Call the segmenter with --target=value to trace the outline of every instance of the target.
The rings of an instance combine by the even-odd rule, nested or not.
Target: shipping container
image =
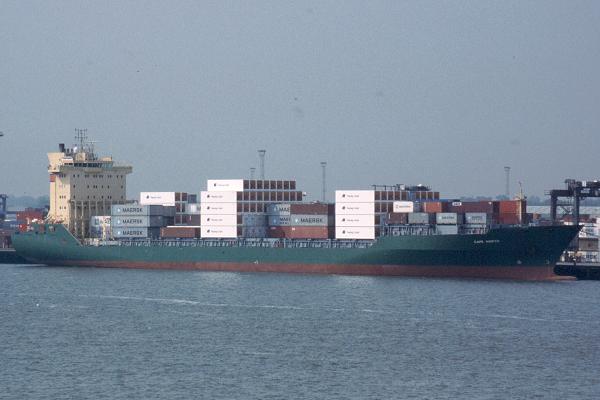
[[[218,215],[237,214],[237,203],[201,203],[201,215]]]
[[[190,227],[180,226],[170,226],[161,228],[160,233],[161,238],[200,238],[200,227],[188,226]]]
[[[268,228],[268,237],[275,238],[302,239],[327,239],[333,237],[333,228],[325,226],[273,226]]]
[[[218,202],[220,203],[225,202],[237,202],[237,196],[238,192],[232,191],[201,191],[200,196],[202,204],[207,202],[211,203]]]
[[[292,226],[326,226],[330,225],[330,220],[328,215],[316,215],[310,214],[306,215],[302,214],[292,214],[290,217],[290,222]]]
[[[19,220],[43,220],[44,218],[45,211],[40,209],[27,208],[26,210],[16,212],[16,219]]]
[[[433,224],[435,218],[433,214],[421,212],[417,213],[408,213],[407,217],[408,221],[409,224],[416,225],[422,225]]]
[[[335,190],[335,203],[350,203],[354,202],[363,203],[373,203],[375,200],[375,194],[373,190]]]
[[[305,215],[328,215],[328,203],[308,203],[310,204],[302,203],[296,203],[294,204],[290,204],[290,214]]]
[[[156,205],[171,206],[175,206],[175,192],[141,192],[140,195],[140,202],[139,200],[140,205]]]
[[[446,235],[457,235],[459,230],[457,225],[442,225],[440,224],[436,226],[436,230],[437,234]]]
[[[165,219],[163,216],[116,216],[111,219],[111,226],[116,227],[159,227],[166,226]]]
[[[430,213],[430,214],[444,212],[448,212],[450,203],[441,201],[429,201],[421,203],[421,208],[423,212]]]
[[[201,238],[234,238],[238,237],[238,231],[237,226],[201,226]]]
[[[393,204],[393,210],[391,210],[395,213],[411,213],[417,211],[416,209],[415,211],[415,203],[411,201],[394,201]]]
[[[335,219],[335,226],[339,227],[343,226],[356,227],[354,226],[362,227],[360,226],[369,227],[375,225],[375,215],[371,214],[372,215],[356,215],[336,214]]]
[[[145,238],[158,238],[160,235],[160,228],[150,228],[138,227],[134,228],[126,227],[112,227],[112,237],[116,239],[122,239]]]
[[[447,213],[436,213],[436,224],[441,225],[452,225],[463,224],[464,222],[464,215],[462,214],[446,212]]]
[[[477,213],[494,214],[494,201],[473,201],[471,202],[451,202],[448,208],[448,212],[461,213]]]
[[[479,224],[484,225],[488,223],[488,218],[486,213],[484,212],[469,212],[465,213],[465,223],[468,224]]]
[[[113,217],[116,216],[126,215],[131,216],[137,215],[142,216],[155,216],[159,215],[166,216],[175,216],[175,207],[173,206],[166,207],[159,205],[150,205],[128,204],[125,205],[112,205],[111,210],[111,214]]]
[[[287,226],[291,225],[291,216],[287,215],[288,216],[284,215],[279,216],[275,215],[269,215],[268,218],[268,225],[271,226]]]
[[[239,179],[217,180],[213,180],[209,179],[207,182],[207,191],[225,191],[240,192],[244,191],[244,181]]]
[[[375,226],[365,227],[335,227],[335,235],[336,239],[375,239]]]
[[[384,224],[391,225],[403,225],[408,223],[408,214],[406,213],[387,213],[386,216],[385,221],[383,221]]]
[[[513,214],[515,213],[503,214],[502,213],[497,215],[497,220],[498,224],[503,225],[517,225],[521,224],[521,220],[518,215]]]
[[[237,225],[237,215],[233,214],[224,215],[214,214],[208,215],[201,215],[201,226],[232,226]]]
[[[267,205],[267,214],[272,215],[290,215],[290,204],[274,203],[272,203]]]
[[[375,203],[344,203],[340,202],[335,204],[335,214],[340,215],[344,214],[345,215],[351,214],[358,215],[369,215],[375,213]]]

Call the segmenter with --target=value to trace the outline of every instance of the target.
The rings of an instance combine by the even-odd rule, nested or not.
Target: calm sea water
[[[531,283],[466,280],[167,271],[157,271],[0,265],[0,399],[423,399],[596,399],[600,398],[600,282]]]

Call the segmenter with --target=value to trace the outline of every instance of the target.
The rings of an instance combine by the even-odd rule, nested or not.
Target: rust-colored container
[[[290,204],[290,214],[316,215],[328,215],[328,204],[324,203],[313,203],[311,204]]]
[[[387,218],[386,220],[387,224],[407,224],[408,222],[408,214],[406,213],[389,213],[387,214]]]
[[[179,226],[173,226],[171,227],[162,227],[160,230],[160,236],[163,238],[200,238],[200,228],[189,226],[191,227]]]
[[[479,213],[494,214],[494,201],[472,201],[470,202],[459,202],[449,203],[448,212],[461,213]]]
[[[425,202],[421,203],[423,213],[424,212],[429,213],[433,213],[450,212],[449,209],[449,204],[451,203],[440,201],[427,201],[429,202]]]
[[[268,236],[272,238],[308,239],[326,239],[332,236],[332,228],[325,226],[271,226],[268,231]]]

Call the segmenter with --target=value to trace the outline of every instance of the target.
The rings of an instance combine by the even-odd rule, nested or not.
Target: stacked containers
[[[335,197],[336,201],[335,206],[335,235],[336,239],[375,239],[375,191],[371,190],[336,190]]]
[[[160,234],[160,228],[172,224],[174,220],[175,210],[175,206],[149,205],[127,204],[125,205],[113,205],[111,209],[111,230],[112,236],[116,239],[147,238],[157,238]]]
[[[207,193],[218,192],[229,192],[235,195],[235,199],[229,198],[235,207],[233,210],[228,209],[228,213],[235,214],[237,229],[236,237],[265,237],[267,233],[266,210],[269,203],[282,202],[296,203],[302,201],[303,195],[301,191],[296,190],[296,182],[292,180],[248,180],[235,179],[231,180],[207,180]],[[232,237],[232,231],[228,229],[221,232],[211,232],[209,237]],[[204,202],[209,199],[201,199],[202,225],[207,225],[204,217]],[[216,200],[212,197],[211,201]],[[221,234],[226,236],[217,236]]]
[[[269,237],[278,238],[313,239],[326,239],[332,237],[333,210],[328,204],[322,203],[299,204],[289,203],[283,204],[269,204],[267,207],[267,215],[269,227],[268,233]]]
[[[436,229],[439,234],[458,234],[459,226],[463,224],[464,220],[464,215],[456,213],[448,212],[443,213],[436,213]]]
[[[222,191],[210,190],[201,192],[201,204],[200,217],[201,238],[234,238],[238,237],[237,210],[237,192],[233,190],[229,191]],[[208,189],[215,188],[223,188],[227,189],[230,186],[211,186],[209,181]]]
[[[525,215],[526,205],[526,200],[519,200],[505,200],[497,202],[498,208],[498,213],[497,219],[499,224],[510,225],[517,225],[523,223],[523,215]]]

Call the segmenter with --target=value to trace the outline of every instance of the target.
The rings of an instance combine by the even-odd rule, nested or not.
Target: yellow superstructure
[[[79,237],[88,237],[90,218],[97,215],[110,215],[112,204],[122,204],[126,202],[126,176],[132,172],[132,166],[115,163],[111,157],[97,157],[93,149],[93,145],[84,142],[85,135],[78,131],[79,145],[72,148],[66,148],[63,144],[59,144],[59,151],[48,153],[50,182],[50,208],[48,216],[49,221],[62,223],[75,235]]]

